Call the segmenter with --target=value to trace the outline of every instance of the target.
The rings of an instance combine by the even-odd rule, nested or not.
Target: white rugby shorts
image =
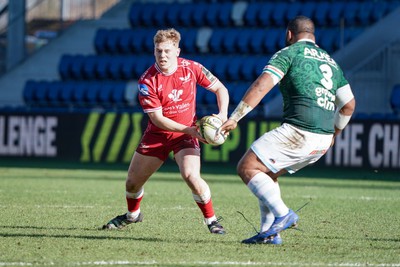
[[[289,124],[285,123],[278,127],[264,134],[252,143],[251,149],[270,171],[276,173],[284,168],[290,173],[294,173],[302,168],[319,160],[327,151],[330,147],[332,141],[333,135],[319,134],[301,130]]]

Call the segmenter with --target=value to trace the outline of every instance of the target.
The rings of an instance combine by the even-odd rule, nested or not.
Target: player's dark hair
[[[305,16],[296,16],[295,18],[289,21],[287,29],[291,31],[292,33],[296,35],[302,33],[309,33],[314,34],[315,30],[315,27],[313,21],[309,18]]]

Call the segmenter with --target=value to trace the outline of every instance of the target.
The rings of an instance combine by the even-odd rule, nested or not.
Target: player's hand
[[[185,133],[190,135],[195,138],[196,138],[201,142],[208,144],[208,143],[202,136],[199,131],[199,127],[197,125],[195,126],[189,127],[185,129]]]
[[[217,135],[221,133],[225,135],[228,135],[230,131],[234,130],[237,126],[237,122],[231,119],[228,119],[228,120],[224,122],[222,126],[217,130]]]
[[[218,114],[213,114],[211,115],[217,117],[223,122],[227,121],[227,114],[220,113]]]

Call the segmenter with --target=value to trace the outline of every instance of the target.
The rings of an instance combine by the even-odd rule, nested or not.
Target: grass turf
[[[242,245],[240,241],[255,234],[253,228],[237,211],[241,211],[258,230],[259,220],[257,200],[231,170],[225,174],[218,169],[204,169],[204,177],[211,187],[216,214],[224,217],[223,223],[228,233],[223,236],[209,234],[207,227],[203,224],[201,214],[188,189],[174,168],[163,168],[151,178],[145,187],[145,195],[141,208],[145,217],[143,223],[134,224],[123,230],[105,231],[97,229],[111,218],[125,212],[124,185],[126,169],[64,168],[54,166],[47,168],[39,168],[3,165],[0,170],[0,266],[124,266],[328,266],[400,266],[400,233],[399,228],[400,184],[396,174],[366,171],[323,171],[310,167],[302,171],[298,175],[281,177],[280,182],[283,199],[290,208],[297,209],[305,203],[310,202],[299,214],[301,231],[289,230],[282,233],[284,244],[280,246],[260,245]]]

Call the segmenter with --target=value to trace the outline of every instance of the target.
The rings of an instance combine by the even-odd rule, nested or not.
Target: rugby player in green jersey
[[[310,18],[299,16],[289,22],[286,32],[286,42],[287,46],[273,55],[259,77],[253,82],[234,111],[226,122],[220,127],[219,131],[226,134],[236,128],[239,121],[255,107],[259,104],[262,98],[278,83],[283,99],[283,121],[281,126],[264,134],[254,142],[238,163],[237,171],[242,180],[259,200],[261,219],[260,233],[241,242],[248,244],[282,244],[280,232],[288,228],[296,226],[299,218],[297,214],[286,206],[282,199],[278,182],[278,177],[288,172],[293,173],[321,158],[333,144],[335,138],[347,125],[354,111],[355,105],[355,100],[350,86],[338,64],[331,58],[329,54],[315,43],[314,24]]]

